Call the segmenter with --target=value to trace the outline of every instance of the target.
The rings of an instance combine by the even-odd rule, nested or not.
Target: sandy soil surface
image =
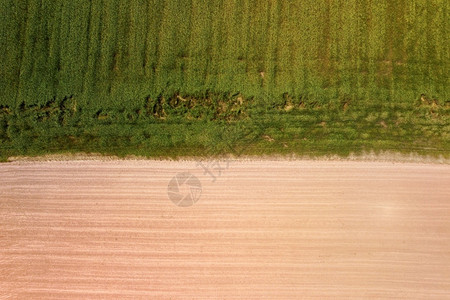
[[[0,164],[0,299],[323,299],[384,299],[388,298],[421,299],[450,299],[450,165],[380,162],[311,161],[170,161],[79,161],[19,162]]]

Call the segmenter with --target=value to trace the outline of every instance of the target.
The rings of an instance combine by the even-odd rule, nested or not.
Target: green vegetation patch
[[[198,155],[230,152],[246,143],[238,138],[253,128],[255,137],[247,141],[246,154],[296,153],[301,154],[338,154],[374,150],[387,150],[449,155],[449,53],[448,14],[450,2],[442,0],[340,0],[334,1],[286,0],[168,0],[0,0],[0,7],[0,158],[12,155],[36,155],[45,153],[87,151],[124,155],[165,156]]]

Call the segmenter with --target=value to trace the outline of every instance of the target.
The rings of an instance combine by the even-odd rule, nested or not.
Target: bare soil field
[[[18,161],[0,165],[0,299],[349,299],[446,299],[450,298],[450,165],[443,164],[343,161],[278,161],[274,160],[244,161],[86,161]]]

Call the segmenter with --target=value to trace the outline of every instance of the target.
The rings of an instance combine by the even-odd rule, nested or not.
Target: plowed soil
[[[442,164],[330,161],[212,161],[208,162],[130,161],[111,161],[14,162],[0,165],[0,299],[330,299],[388,299],[450,299],[450,166]],[[168,184],[175,175],[184,172],[196,177],[201,183],[201,190],[194,193],[180,182],[180,195],[190,195],[195,205],[180,208],[169,199]]]

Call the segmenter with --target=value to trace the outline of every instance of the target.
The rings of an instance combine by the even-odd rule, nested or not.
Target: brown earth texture
[[[450,299],[450,165],[433,163],[353,161],[254,160],[156,161],[134,160],[93,160],[70,161],[17,161],[0,165],[0,299],[378,299]]]

